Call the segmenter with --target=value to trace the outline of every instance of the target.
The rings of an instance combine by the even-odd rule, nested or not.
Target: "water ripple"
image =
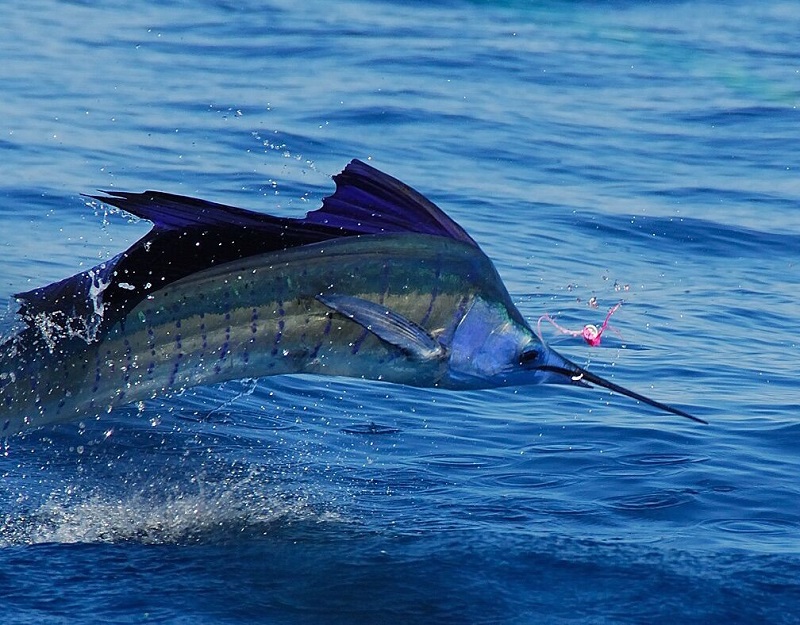
[[[525,450],[539,454],[554,454],[583,453],[597,451],[606,452],[617,447],[615,444],[604,441],[597,442],[585,441],[578,443],[558,443],[543,445],[531,445]]]
[[[443,468],[458,469],[474,469],[483,468],[498,464],[498,458],[494,456],[475,454],[456,455],[455,454],[434,454],[422,456],[419,461],[430,466]]]
[[[686,504],[695,499],[695,493],[684,490],[664,490],[641,494],[611,498],[604,500],[604,502],[608,507],[619,510],[629,511],[656,510],[670,508]]]
[[[686,454],[655,453],[651,454],[643,453],[645,454],[635,454],[623,456],[617,459],[617,462],[628,465],[643,466],[665,466],[682,465],[705,462],[710,459],[705,456],[695,456]]]
[[[642,467],[636,468],[632,467],[628,468],[604,465],[597,465],[584,468],[581,473],[596,476],[619,478],[642,477],[655,475],[659,472],[655,469],[649,469]]]
[[[504,473],[502,474],[496,474],[491,476],[491,481],[494,485],[513,488],[530,489],[544,489],[553,488],[570,485],[576,482],[577,478],[571,475],[557,474],[545,474],[535,475],[523,473]]]
[[[716,529],[727,533],[745,535],[773,535],[796,534],[800,527],[800,523],[777,519],[757,519],[731,518],[706,521],[701,524],[703,527]]]

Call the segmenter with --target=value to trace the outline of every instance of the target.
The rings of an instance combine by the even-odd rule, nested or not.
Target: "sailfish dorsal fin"
[[[282,218],[195,198],[154,191],[141,193],[107,192],[107,196],[90,196],[154,223],[157,229],[168,230],[203,227],[208,228],[239,228],[252,229],[271,239],[277,235],[279,239],[271,242],[281,249],[334,238],[362,234],[398,233],[405,232],[448,237],[476,245],[471,237],[436,205],[414,189],[395,178],[355,158],[339,173],[332,177],[337,187],[333,194],[323,199],[321,208],[309,213],[303,218]]]
[[[124,252],[89,270],[49,285],[15,295],[20,304],[19,315],[30,325],[40,324],[42,314],[62,329],[64,335],[79,335],[91,340],[116,322],[150,293],[191,274],[220,264],[264,253],[345,237],[394,233],[415,233],[452,238],[478,247],[473,239],[437,206],[415,190],[396,179],[359,160],[353,160],[334,179],[337,190],[323,200],[322,207],[301,218],[278,217],[195,198],[156,191],[137,193],[111,191],[91,197],[154,223],[154,228]]]
[[[359,160],[352,160],[342,172],[333,177],[337,188],[334,194],[324,199],[321,208],[307,215],[306,220],[316,223],[321,223],[372,234],[395,232],[409,232],[449,237],[478,247],[466,231],[423,195],[404,183]]]

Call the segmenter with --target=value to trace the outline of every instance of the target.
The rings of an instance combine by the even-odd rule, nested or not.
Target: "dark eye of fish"
[[[521,353],[519,357],[519,364],[522,366],[530,365],[538,360],[540,356],[540,352],[535,349],[529,349]]]

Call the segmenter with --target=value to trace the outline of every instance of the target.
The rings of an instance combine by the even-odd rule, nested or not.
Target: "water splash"
[[[227,543],[243,536],[267,535],[297,524],[343,522],[341,514],[333,509],[320,509],[308,493],[286,491],[267,482],[257,471],[238,479],[230,478],[210,483],[196,480],[198,487],[190,491],[185,485],[175,487],[165,493],[152,493],[150,488],[141,488],[132,492],[114,493],[98,488],[85,492],[73,485],[52,493],[46,501],[34,509],[7,514],[0,524],[0,546],[25,545],[48,543],[114,543],[129,542],[147,544]]]

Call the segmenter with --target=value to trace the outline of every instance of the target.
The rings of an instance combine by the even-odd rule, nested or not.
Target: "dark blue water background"
[[[8,623],[719,623],[800,623],[800,352],[798,346],[800,267],[800,113],[800,12],[794,2],[731,3],[447,2],[107,2],[33,2],[4,4],[0,26],[0,282],[4,333],[13,331],[14,293],[68,276],[120,251],[149,227],[85,202],[80,192],[158,189],[294,216],[315,208],[332,187],[329,177],[357,156],[418,187],[461,223],[494,259],[518,306],[532,322],[547,311],[572,329],[601,320],[607,307],[625,299],[600,349],[544,329],[558,348],[599,373],[710,420],[709,427],[666,416],[604,391],[529,388],[457,393],[300,376],[225,384],[79,424],[49,428],[10,441],[0,462],[0,608]]]

